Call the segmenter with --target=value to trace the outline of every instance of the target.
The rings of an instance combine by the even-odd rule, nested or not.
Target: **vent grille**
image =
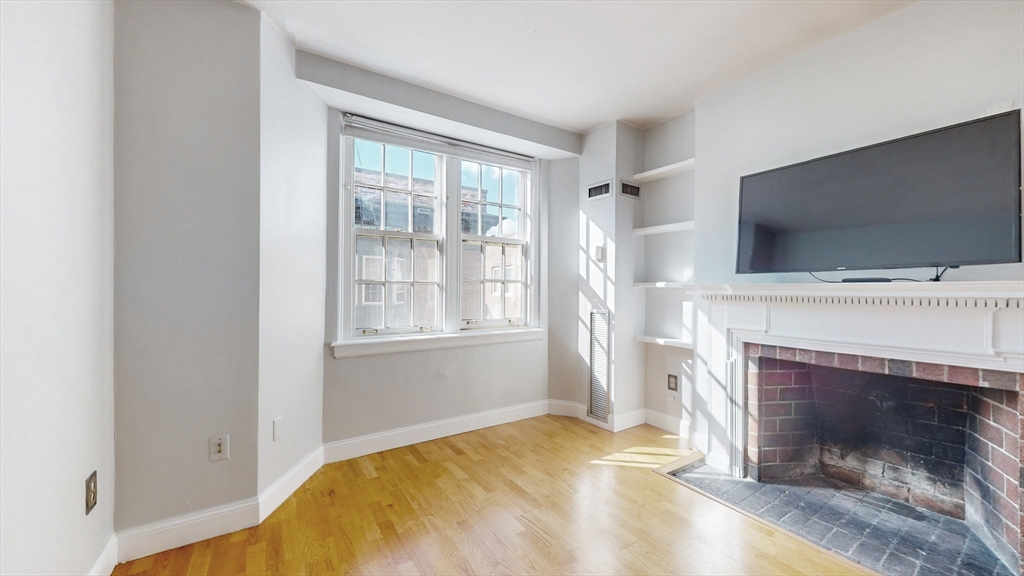
[[[621,193],[624,195],[636,198],[640,198],[640,187],[636,185],[630,184],[622,181],[621,186]]]
[[[590,399],[588,413],[591,417],[607,422],[608,412],[608,311],[591,311],[590,316]]]
[[[607,183],[601,184],[589,187],[588,190],[588,198],[594,198],[610,194],[611,187],[611,183],[609,182]]]

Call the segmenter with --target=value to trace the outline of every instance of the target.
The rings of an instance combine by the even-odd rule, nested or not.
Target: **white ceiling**
[[[616,118],[644,128],[692,111],[694,100],[748,75],[911,4],[905,1],[767,1],[449,2],[351,2],[247,0],[268,15],[298,48],[541,122],[582,133]]]

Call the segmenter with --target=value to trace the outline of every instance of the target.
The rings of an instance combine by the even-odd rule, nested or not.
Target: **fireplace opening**
[[[748,438],[746,464],[748,476],[762,483],[818,477],[836,481],[966,522],[1005,564],[1021,570],[1021,490],[1024,486],[1024,470],[1021,466],[1019,374],[765,346],[747,345],[747,384]]]

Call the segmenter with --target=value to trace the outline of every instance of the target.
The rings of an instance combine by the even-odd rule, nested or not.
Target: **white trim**
[[[694,230],[696,221],[690,220],[659,225],[655,225],[637,228],[633,229],[633,235],[653,235],[684,231]]]
[[[688,438],[689,432],[689,422],[683,420],[682,418],[667,414],[651,409],[646,409],[645,423],[671,433],[679,435],[682,438]]]
[[[117,532],[118,543],[117,548],[118,562],[126,562],[160,552],[258,525],[259,521],[259,501],[255,496],[244,500],[191,513]]]
[[[581,410],[585,413],[586,407],[583,405],[573,401],[555,400],[548,400],[548,414],[552,415],[572,417],[579,417]]]
[[[690,158],[685,160],[657,168],[633,175],[633,177],[637,182],[646,183],[665,178],[678,174],[691,171],[695,168],[695,158]]]
[[[425,335],[379,338],[368,337],[363,339],[336,342],[331,344],[335,359],[455,348],[537,340],[544,340],[547,330],[540,328],[521,329],[465,331],[456,333],[434,333]]]
[[[771,284],[700,285],[690,294],[696,294],[709,301],[810,304],[916,306],[921,307],[1022,307],[1021,301],[1024,297],[1024,281],[987,281],[983,282],[934,282],[858,283]]]
[[[458,434],[533,417],[549,414],[549,400],[540,400],[532,402],[430,422],[328,443],[324,445],[324,463],[332,463]]]
[[[320,445],[293,466],[273,483],[258,495],[259,509],[259,522],[261,523],[272,513],[306,481],[321,468],[324,462],[324,445]]]
[[[695,347],[692,341],[681,339],[660,337],[643,335],[633,336],[635,341],[640,342],[686,349],[692,350]]]
[[[609,418],[612,424],[612,431],[617,432],[644,424],[646,419],[646,408],[641,408],[619,415],[610,415]]]
[[[112,534],[90,570],[88,571],[89,576],[110,576],[118,562],[118,539],[116,534]]]

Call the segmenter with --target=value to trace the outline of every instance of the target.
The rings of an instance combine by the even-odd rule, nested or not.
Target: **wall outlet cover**
[[[87,516],[97,504],[98,494],[97,471],[93,471],[88,477],[85,482],[85,512]]]
[[[673,391],[678,391],[678,376],[670,374],[668,377],[668,383],[667,381],[668,390]]]
[[[211,437],[209,441],[209,453],[210,461],[216,461],[230,458],[230,435],[224,435]]]

